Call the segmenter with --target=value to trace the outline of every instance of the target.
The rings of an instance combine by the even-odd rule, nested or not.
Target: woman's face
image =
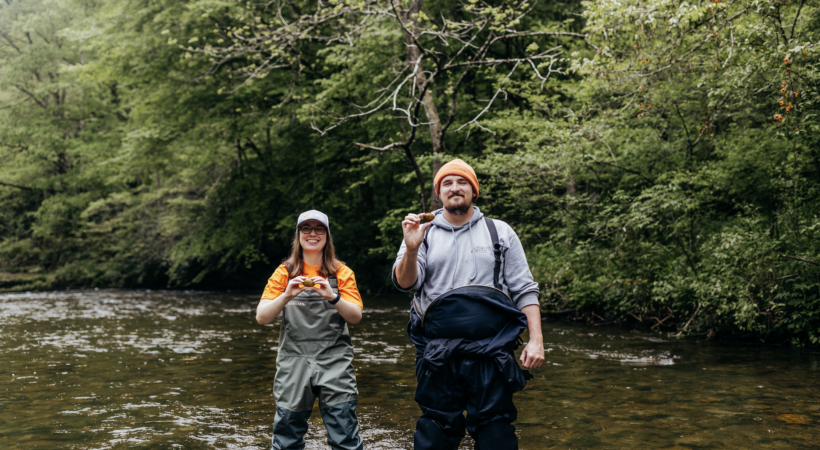
[[[327,238],[327,230],[321,222],[313,220],[309,220],[301,225],[299,228],[299,238],[303,251],[313,252],[322,251],[325,246]],[[325,232],[321,234],[317,233],[316,229],[320,229]],[[309,229],[308,233],[304,233],[306,229]]]

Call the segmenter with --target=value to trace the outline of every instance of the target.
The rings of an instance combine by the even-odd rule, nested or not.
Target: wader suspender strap
[[[426,248],[425,249],[425,253],[426,253],[428,246],[427,239],[427,235],[432,225],[425,230],[422,244],[421,245]],[[423,294],[424,286],[423,282],[420,290],[416,293],[414,297],[414,302],[416,297],[420,299]]]
[[[485,222],[490,233],[493,246],[494,260],[494,266],[493,281],[495,289],[503,290],[503,289],[500,283],[500,275],[502,259],[501,258],[502,253],[500,244],[499,243],[498,235],[496,227],[492,219],[485,217]]]
[[[492,219],[484,217],[485,222],[491,236],[491,240],[493,245],[494,261],[493,284],[496,289],[503,290],[500,280],[500,275],[502,260],[501,258],[502,254],[501,248],[496,227]],[[425,232],[422,244],[426,249],[428,245],[427,242],[427,236],[430,226],[425,231]]]
[[[328,278],[329,283],[332,280],[336,281],[336,285],[337,295],[339,295],[338,290],[338,281],[335,274],[331,274]],[[331,283],[331,288],[332,290],[333,286]]]

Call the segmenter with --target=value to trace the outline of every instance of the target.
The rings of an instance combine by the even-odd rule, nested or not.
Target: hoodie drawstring
[[[456,266],[451,278],[450,289],[453,289],[455,285],[455,279],[457,272],[458,274],[460,260],[459,249],[455,227],[450,226],[449,228],[440,223],[436,223],[436,225],[444,229],[449,229],[453,235],[453,245],[455,248],[455,254]],[[472,219],[467,223],[470,242],[470,251],[473,262],[473,273],[469,281],[472,282],[476,279],[478,274],[477,267],[476,255],[474,252],[474,245],[472,233],[472,222],[481,219]]]
[[[468,222],[468,230],[470,238],[470,249],[472,256],[474,270],[473,274],[470,279],[471,282],[476,278],[477,274],[477,269],[476,256],[474,252],[474,246],[472,236],[471,222]]]
[[[453,234],[453,241],[456,253],[456,267],[451,278],[451,282],[450,289],[454,289],[454,281],[457,271],[458,273],[459,255],[458,250],[457,239],[456,234],[454,228],[451,227],[450,230]]]

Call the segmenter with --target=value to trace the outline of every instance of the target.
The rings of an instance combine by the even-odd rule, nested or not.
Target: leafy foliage
[[[573,53],[574,83],[552,83],[553,92],[574,91],[576,101],[553,100],[542,92],[533,96],[522,82],[521,95],[546,106],[550,119],[524,111],[510,121],[508,136],[522,138],[521,144],[499,146],[508,156],[485,160],[483,167],[518,204],[513,207],[502,194],[493,205],[496,215],[517,215],[535,246],[538,275],[546,282],[545,302],[556,309],[577,308],[593,317],[648,323],[654,328],[672,326],[679,331],[711,335],[721,333],[818,343],[817,299],[818,289],[816,224],[818,176],[815,154],[817,47],[817,21],[804,2],[714,2],[695,4],[672,2],[603,2],[584,2],[586,29],[598,50],[592,54]],[[568,118],[559,129],[554,116]]]
[[[442,161],[458,155],[476,166],[483,186],[479,204],[487,214],[510,222],[524,239],[546,311],[568,311],[597,322],[626,321],[680,334],[749,336],[763,340],[818,344],[820,320],[819,232],[820,137],[817,3],[801,0],[672,1],[500,2],[342,1],[257,3],[204,0],[8,1],[0,7],[0,287],[31,289],[85,286],[238,287],[258,290],[290,247],[296,213],[313,207],[329,214],[338,254],[353,267],[364,290],[389,288],[389,268],[401,239],[400,218],[425,207],[433,173]]]

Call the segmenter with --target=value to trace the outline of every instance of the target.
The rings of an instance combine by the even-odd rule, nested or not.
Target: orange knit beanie
[[[462,160],[460,159],[454,159],[441,167],[434,178],[434,182],[436,194],[439,195],[441,180],[447,176],[452,175],[457,175],[463,177],[470,183],[477,199],[479,192],[479,185],[476,174],[473,168]]]

